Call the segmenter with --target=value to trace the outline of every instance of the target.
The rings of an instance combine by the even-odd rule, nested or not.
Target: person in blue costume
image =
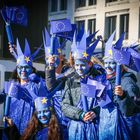
[[[73,41],[71,50],[75,61],[75,65],[74,65],[76,72],[76,74],[72,77],[67,80],[65,87],[65,91],[62,103],[62,110],[65,116],[69,118],[70,119],[68,127],[69,140],[96,140],[98,139],[97,124],[96,122],[98,118],[100,106],[95,107],[95,101],[93,104],[93,98],[91,97],[87,97],[87,102],[88,110],[84,110],[84,102],[82,99],[82,94],[81,90],[82,88],[81,84],[87,84],[88,79],[91,79],[97,81],[101,83],[105,80],[105,72],[103,68],[99,65],[93,65],[93,64],[90,60],[94,50],[99,41],[100,40],[95,40],[95,42],[89,46],[87,47],[86,43],[86,39],[87,35],[86,33],[83,34],[81,39],[80,41],[76,39],[77,37],[76,32],[73,38]]]
[[[138,87],[136,83],[138,81],[137,80],[134,74],[130,72],[127,72],[123,65],[122,70],[121,85],[117,86],[115,86],[116,74],[116,63],[113,59],[112,52],[112,45],[113,37],[110,37],[106,43],[105,49],[104,64],[105,69],[107,74],[107,78],[111,84],[112,92],[112,103],[111,103],[103,108],[101,108],[100,113],[99,134],[99,140],[105,140],[109,139],[116,140],[120,139],[121,140],[138,140],[140,137],[139,130],[140,132],[140,113],[139,115],[140,109],[140,92]]]
[[[15,124],[11,121],[13,120],[9,118],[6,118],[6,120],[8,123],[10,127],[5,130],[6,133],[9,139],[10,140],[29,140],[60,140],[60,130],[57,119],[55,115],[54,110],[52,107],[52,101],[46,97],[37,97],[34,102],[35,102],[35,111],[30,121],[29,121],[28,125],[24,131],[24,132],[21,136],[17,129]]]
[[[57,38],[53,36],[51,38],[49,35],[46,29],[45,28],[45,33],[43,36],[43,40],[45,49],[45,53],[46,59],[45,58],[46,64],[45,74],[46,78],[46,85],[49,91],[52,91],[55,87],[59,86],[59,88],[53,96],[52,101],[53,99],[54,106],[54,110],[55,108],[57,118],[61,128],[61,139],[68,139],[68,135],[67,128],[68,118],[65,117],[62,112],[61,108],[61,104],[63,96],[63,91],[65,84],[66,78],[68,75],[68,73],[72,73],[73,71],[74,70],[69,70],[72,72],[64,72],[66,71],[70,68],[69,67],[65,62],[64,57],[61,52],[62,51],[59,43]],[[49,42],[53,42],[52,44]]]
[[[24,54],[22,51],[19,44],[18,39],[16,44],[17,48],[17,64],[15,72],[15,79],[12,79],[11,83],[9,88],[8,95],[10,98],[8,112],[6,115],[12,119],[14,123],[17,127],[21,135],[27,126],[27,124],[30,119],[31,118],[34,111],[34,105],[33,101],[38,95],[38,85],[35,83],[29,80],[29,75],[34,72],[32,64],[34,57],[31,56],[29,45],[26,39],[25,42],[25,47]]]

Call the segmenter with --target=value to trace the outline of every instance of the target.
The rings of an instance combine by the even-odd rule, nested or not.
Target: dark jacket
[[[71,119],[75,120],[79,120],[82,118],[80,117],[82,113],[84,113],[83,109],[82,109],[78,107],[77,106],[77,105],[79,102],[81,94],[80,87],[80,79],[82,78],[74,76],[76,77],[68,79],[66,83],[64,97],[62,103],[62,110],[65,116]],[[102,76],[105,74],[103,69],[100,67],[96,65],[90,69],[89,73],[85,76],[85,80],[89,78],[93,79],[97,77],[95,76],[99,76],[103,77]],[[99,110],[99,105],[98,107],[92,108],[92,112],[93,110],[98,116]],[[102,78],[101,78],[101,82],[102,82]]]
[[[122,97],[116,96],[114,93],[114,102],[117,102],[121,111],[123,114],[123,115],[127,116],[131,116],[137,113],[140,113],[140,90],[136,83],[137,81],[136,76],[132,73],[124,71],[122,74],[121,83],[122,88],[124,92],[124,95]],[[114,78],[108,79],[111,83],[113,88],[113,92],[114,91],[115,83],[115,77],[112,77]]]

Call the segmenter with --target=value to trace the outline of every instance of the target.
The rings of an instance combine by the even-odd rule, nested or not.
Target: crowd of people
[[[128,72],[126,68],[122,63],[121,68],[121,83],[118,85],[116,81],[117,74],[116,69],[118,65],[113,56],[112,47],[114,47],[113,40],[111,41],[112,35],[107,41],[105,45],[105,54],[103,60],[103,64],[94,58],[94,51],[100,40],[100,38],[97,39],[93,38],[87,43],[87,39],[90,35],[85,32],[82,33],[78,31],[74,33],[71,46],[70,59],[66,59],[64,54],[62,54],[62,49],[58,37],[54,35],[50,35],[46,29],[43,35],[43,41],[45,53],[45,78],[38,75],[37,70],[33,67],[32,63],[39,49],[32,56],[28,42],[25,39],[25,47],[24,54],[17,39],[16,49],[13,49],[10,45],[10,52],[15,54],[17,54],[16,60],[17,64],[15,70],[11,79],[8,93],[7,94],[5,88],[0,95],[0,103],[5,102],[5,113],[4,120],[6,125],[3,131],[2,139],[7,140],[81,140],[140,140],[140,91],[137,82],[137,78],[132,72]]]

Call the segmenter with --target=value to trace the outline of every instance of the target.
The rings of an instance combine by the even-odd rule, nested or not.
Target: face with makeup
[[[76,60],[75,61],[75,69],[79,76],[83,76],[84,75],[89,71],[90,67],[86,61],[83,61],[79,59],[78,59]]]
[[[111,58],[106,58],[104,61],[104,66],[106,71],[108,75],[111,75],[115,73],[116,71],[116,62]]]
[[[46,58],[46,64],[48,64],[52,66],[58,67],[58,66],[60,62],[59,58],[57,57],[59,56],[50,55],[50,56]]]
[[[30,66],[26,63],[21,63],[23,64],[18,64],[17,67],[17,72],[20,79],[24,80],[28,79],[29,76],[32,72],[32,67]]]
[[[42,124],[48,124],[50,120],[51,116],[51,111],[48,109],[50,108],[44,107],[43,107],[39,109],[38,107],[37,112],[37,117]]]

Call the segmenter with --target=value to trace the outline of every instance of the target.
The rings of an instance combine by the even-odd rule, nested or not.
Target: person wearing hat
[[[21,136],[16,126],[13,122],[11,118],[6,117],[6,121],[8,122],[9,126],[9,127],[5,129],[5,133],[6,133],[9,140],[30,140],[36,140],[34,139],[41,140],[60,140],[60,130],[58,122],[56,117],[55,114],[54,110],[52,106],[52,100],[47,98],[48,97],[38,97],[34,100],[35,106],[35,111],[30,121],[29,121],[27,126],[24,131],[22,135]]]
[[[112,92],[112,96],[110,93],[110,98],[112,99],[112,103],[105,107],[100,110],[100,114],[99,135],[99,140],[108,139],[114,139],[112,140],[121,139],[129,140],[131,139],[136,140],[140,139],[138,137],[140,136],[138,131],[140,128],[136,127],[139,126],[140,122],[135,120],[137,119],[135,118],[140,118],[140,115],[136,114],[140,111],[140,109],[138,106],[139,101],[140,97],[140,92],[138,87],[136,83],[137,81],[136,77],[135,76],[132,72],[127,72],[126,68],[122,65],[121,85],[116,85],[115,87],[116,73],[116,68],[117,64],[114,59],[112,50],[113,44],[112,44],[114,36],[115,36],[115,31],[110,37],[106,43],[105,50],[105,54],[103,59],[104,61],[104,67],[106,71],[107,75],[107,79],[111,84]],[[136,115],[138,117],[133,117]]]
[[[16,68],[13,79],[12,80],[8,89],[8,98],[10,99],[8,103],[6,103],[5,108],[5,112],[7,112],[6,116],[10,117],[13,121],[14,123],[17,127],[21,135],[23,132],[23,131],[26,127],[28,122],[32,116],[34,109],[33,101],[38,95],[38,85],[30,80],[29,77],[34,71],[34,69],[32,65],[32,62],[35,56],[36,53],[37,55],[37,50],[32,56],[31,54],[28,42],[25,39],[25,47],[24,54],[22,51],[19,44],[18,39],[16,44],[17,50],[17,54],[16,59],[17,63]],[[6,97],[6,94],[5,95]]]
[[[89,97],[85,98],[87,103],[84,107],[84,100],[82,100],[82,84],[87,85],[88,78],[97,81],[101,83],[105,80],[105,72],[101,66],[97,65],[93,65],[90,60],[94,50],[99,41],[99,39],[95,40],[95,42],[89,46],[87,46],[86,40],[87,36],[86,33],[82,34],[81,36],[82,36],[80,40],[77,39],[78,35],[77,36],[75,32],[73,39],[73,42],[71,47],[71,51],[75,61],[75,65],[74,66],[76,73],[75,75],[67,80],[65,88],[65,91],[62,103],[62,110],[65,116],[69,118],[70,119],[68,127],[69,140],[94,140],[98,139],[97,133],[96,120],[98,117],[99,109],[101,108],[95,106],[96,103],[92,105],[93,98]],[[87,110],[85,109],[86,105],[89,106]],[[84,87],[84,91],[88,91],[87,90]],[[90,88],[89,91],[91,92],[92,92]]]
[[[64,92],[65,82],[67,78],[66,77],[71,74],[74,73],[74,70],[68,67],[70,66],[64,62],[65,60],[63,59],[65,59],[61,52],[62,52],[61,46],[57,37],[53,35],[51,37],[49,34],[47,30],[45,28],[45,31],[43,35],[43,41],[45,49],[45,55],[46,67],[45,69],[46,85],[49,91],[52,91],[58,87],[55,93],[52,98],[53,102],[54,110],[55,108],[57,118],[61,128],[61,139],[68,139],[68,135],[67,128],[68,118],[65,117],[62,112],[61,108],[62,100]]]

